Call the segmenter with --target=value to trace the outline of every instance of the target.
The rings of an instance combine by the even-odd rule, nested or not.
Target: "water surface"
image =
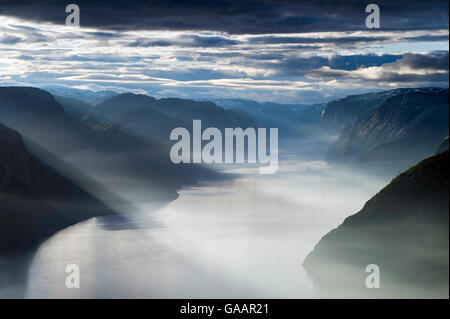
[[[341,223],[345,217],[360,210],[364,204],[385,182],[341,171],[329,166],[323,161],[296,161],[283,161],[278,173],[273,175],[254,174],[251,170],[240,170],[237,179],[199,184],[182,190],[178,199],[155,211],[151,204],[143,202],[138,204],[139,211],[126,213],[122,215],[93,218],[61,231],[50,238],[39,247],[29,266],[25,297],[32,298],[257,298],[312,298],[319,297],[300,264],[324,234]],[[65,284],[65,267],[69,264],[79,264],[81,275],[81,289],[66,289]]]

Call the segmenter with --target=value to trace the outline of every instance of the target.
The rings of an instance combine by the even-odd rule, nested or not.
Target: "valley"
[[[448,149],[448,89],[401,89],[346,98],[321,105],[288,105],[262,104],[245,100],[220,102],[224,108],[212,102],[180,99],[160,99],[129,93],[112,95],[95,106],[68,96],[55,96],[37,88],[0,87],[0,180],[2,253],[0,257],[0,296],[16,297],[113,298],[128,296],[158,298],[176,297],[261,298],[314,298],[327,295],[342,287],[342,282],[323,287],[324,277],[312,256],[318,254],[326,260],[328,248],[315,252],[330,235],[320,238],[363,207],[366,202],[395,177],[420,161]],[[279,131],[277,153],[270,133],[267,156],[277,155],[277,174],[259,175],[257,167],[235,163],[175,163],[170,160],[171,130],[186,126],[186,135],[202,136],[192,125],[198,118],[204,127],[214,127],[221,136],[231,128],[259,128],[264,124],[271,128],[286,123]],[[64,273],[56,271],[75,261],[79,264],[86,286],[76,291],[61,289]],[[446,186],[445,181],[437,186],[424,181],[424,190],[417,194],[415,207],[423,207],[420,194],[432,193],[438,203],[443,197],[438,195]],[[341,272],[341,279],[353,276],[334,261],[349,255],[344,251],[333,249],[339,255],[326,262],[328,272]],[[396,296],[413,297],[417,290],[398,285],[389,292]],[[396,255],[386,248],[380,260],[393,261]],[[357,234],[348,234],[350,242],[363,239],[359,229]],[[386,229],[400,230],[388,217]],[[433,297],[446,295],[445,290],[432,290]],[[351,296],[356,292],[349,286],[342,295]],[[370,247],[377,244],[374,238],[365,241]],[[425,227],[421,233],[440,233]],[[396,282],[399,271],[394,268],[392,272]],[[448,229],[448,214],[442,225]],[[407,184],[404,188],[412,190],[415,186]],[[380,213],[391,209],[387,204]],[[427,250],[437,243],[430,241]],[[109,265],[117,265],[106,271]]]

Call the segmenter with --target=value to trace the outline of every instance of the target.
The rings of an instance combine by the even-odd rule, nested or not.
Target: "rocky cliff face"
[[[346,127],[331,152],[332,156],[339,158],[365,160],[363,161],[383,160],[394,158],[410,158],[415,162],[432,155],[437,147],[448,134],[449,122],[448,89],[423,89],[402,92],[388,98],[384,102],[371,112],[354,120],[352,124]]]
[[[326,104],[322,114],[320,125],[322,129],[332,134],[340,135],[347,133],[350,129],[358,126],[364,121],[376,110],[389,100],[396,99],[414,94],[427,94],[429,95],[438,94],[444,90],[439,88],[403,88],[388,91],[348,96],[341,99],[331,101]]]
[[[44,217],[51,210],[46,210],[42,202],[37,200],[32,194],[31,185],[32,163],[21,137],[18,133],[0,124],[0,251],[13,243],[18,244],[32,238],[38,238],[41,231],[40,227],[35,227],[39,223],[39,219]],[[31,218],[34,212],[37,215],[35,219]]]
[[[31,170],[30,158],[20,135],[14,131],[0,124],[0,192],[21,194],[27,191],[30,185],[30,168]]]
[[[113,213],[113,211],[67,178],[43,163],[28,153],[21,136],[15,131],[5,126],[0,124],[0,252],[18,246],[35,242],[58,230],[90,217]]]
[[[380,93],[373,93],[348,96],[338,100],[334,100],[327,103],[322,113],[320,125],[323,129],[332,134],[339,134],[347,126],[352,124],[357,118],[362,116],[375,109],[383,103],[388,97],[388,92],[382,92]]]
[[[370,297],[448,297],[449,245],[449,171],[448,162],[450,152],[446,151],[423,161],[400,175],[376,195],[368,201],[360,212],[347,218],[341,225],[324,236],[304,261],[304,266],[322,292],[331,296]],[[381,272],[381,289],[367,289],[365,285],[365,267],[370,264],[377,264]]]
[[[32,155],[53,167],[53,163],[43,157],[49,156],[58,161],[67,163],[68,172],[64,171],[64,175],[70,174],[73,170],[77,170],[76,175],[70,178],[74,180],[84,172],[90,172],[91,176],[82,176],[82,180],[76,181],[83,184],[86,178],[90,180],[94,178],[102,183],[109,183],[103,179],[115,173],[127,178],[131,182],[144,179],[149,189],[153,187],[162,190],[159,194],[149,194],[145,197],[152,196],[156,200],[164,200],[176,198],[176,189],[186,180],[190,181],[197,180],[194,174],[180,172],[169,181],[160,177],[162,171],[171,171],[169,153],[155,151],[155,138],[144,139],[117,128],[120,131],[112,132],[104,128],[94,129],[69,116],[63,108],[52,95],[45,91],[29,87],[0,87],[0,118],[3,124],[19,132],[26,142],[29,151]],[[132,103],[117,106],[126,109],[132,107]],[[101,196],[103,191],[99,189],[97,196]],[[137,183],[136,187],[142,187],[142,183]],[[70,107],[65,103],[66,107],[69,111]],[[168,141],[168,137],[164,137],[164,141]],[[178,175],[186,179],[181,180]]]

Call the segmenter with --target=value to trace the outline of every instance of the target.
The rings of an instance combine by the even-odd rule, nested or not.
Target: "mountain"
[[[52,94],[68,98],[79,100],[92,105],[96,105],[114,96],[118,95],[118,92],[108,91],[101,91],[93,92],[95,91],[77,89],[57,86],[49,86],[42,88],[44,89]]]
[[[192,126],[193,119],[202,119],[202,127],[216,127],[220,129],[227,127],[239,127],[246,128],[250,126],[255,126],[255,123],[247,116],[234,111],[224,109],[211,102],[205,101],[196,101],[184,99],[172,98],[156,99],[150,96],[128,93],[124,93],[107,100],[95,107],[87,116],[85,121],[91,125],[102,125],[113,124],[122,119],[125,114],[139,110],[151,110],[153,115],[161,117],[161,114],[166,116],[165,120],[173,119],[173,123],[172,128],[178,127],[182,121],[184,127],[188,128]],[[153,121],[152,115],[147,119]],[[161,113],[158,116],[156,112]]]
[[[442,142],[439,146],[436,151],[436,154],[439,154],[448,150],[449,150],[449,136],[447,136]]]
[[[380,162],[394,159],[398,161],[403,160],[409,161],[409,165],[433,154],[438,146],[448,134],[449,128],[449,116],[448,89],[427,88],[423,89],[402,89],[386,92],[381,103],[376,103],[377,107],[354,118],[351,123],[345,127],[329,154],[331,159],[346,160],[355,160],[366,163],[376,161]]]
[[[295,119],[299,119],[300,125],[304,124],[306,125],[315,126],[319,124],[321,120],[321,116],[323,112],[325,104],[317,103],[319,104],[314,104],[305,106],[304,108],[299,111],[299,116]]]
[[[213,102],[227,110],[233,110],[242,112],[253,118],[263,127],[278,127],[281,136],[287,136],[302,134],[307,134],[312,127],[316,125],[320,120],[324,104],[314,104],[310,105],[302,104],[283,104],[268,102],[260,103],[252,100],[236,99],[213,99]]]
[[[0,168],[1,166],[0,174],[0,192],[19,193],[25,193],[28,187],[30,178],[30,161],[29,156],[21,137],[18,133],[0,124]]]
[[[154,108],[156,103],[156,99],[142,94],[124,93],[111,98],[104,101],[98,105],[87,114],[85,118],[85,122],[93,126],[101,124],[111,125],[119,120],[124,115],[129,112],[130,112],[145,108]]]
[[[360,121],[368,117],[371,111],[375,110],[389,99],[398,96],[404,96],[416,92],[431,93],[438,92],[443,89],[435,88],[401,88],[387,91],[370,93],[357,95],[352,95],[326,103],[321,118],[320,125],[322,130],[326,130],[330,135],[339,135],[346,126],[354,125],[354,121]]]
[[[326,103],[321,116],[320,126],[329,133],[334,135],[338,134],[347,126],[353,123],[354,120],[366,114],[370,111],[375,109],[383,103],[388,98],[390,94],[394,94],[395,90],[391,92],[387,92],[371,93],[359,95],[352,95]]]
[[[69,116],[76,120],[81,121],[85,115],[89,113],[92,109],[94,107],[90,104],[73,98],[69,98],[61,96],[55,95],[54,97],[55,99],[61,106]]]
[[[182,127],[192,131],[193,120],[201,120],[202,129],[209,127],[215,127],[223,131],[227,127],[232,128],[239,127],[244,128],[257,127],[256,122],[246,114],[233,110],[225,110],[211,102],[189,100],[172,98],[158,99],[144,95],[125,93],[114,97],[105,101],[92,109],[83,119],[85,123],[98,130],[102,131],[116,139],[120,139],[124,133],[130,134],[153,146],[156,154],[169,154],[172,143],[169,138],[173,128]],[[175,171],[182,167],[185,172],[191,171],[194,167],[190,166],[177,165]]]
[[[260,103],[256,101],[243,99],[212,99],[211,101],[225,109],[241,109],[250,113],[267,111],[275,113],[285,113],[285,115],[292,114],[291,112],[299,112],[310,106],[309,104],[283,104],[271,102],[266,102]]]
[[[111,178],[124,183],[129,182],[129,189],[133,184],[137,189],[148,189],[153,191],[146,193],[144,198],[163,201],[177,197],[175,189],[186,183],[191,183],[197,180],[195,173],[202,177],[207,172],[200,172],[197,167],[193,173],[189,170],[183,170],[170,162],[169,152],[162,152],[160,148],[160,141],[138,137],[119,128],[94,129],[70,117],[52,95],[45,91],[39,89],[27,87],[0,87],[0,118],[3,123],[16,130],[22,135],[29,150],[36,158],[43,158],[50,154],[52,159],[57,159],[67,164],[63,169],[77,170],[106,184],[111,184]],[[70,171],[64,171],[65,175]],[[81,183],[85,181],[76,181]]]
[[[162,141],[169,142],[170,133],[174,127],[188,127],[192,126],[192,122],[188,123],[166,115],[151,108],[145,108],[143,109],[139,109],[125,113],[114,124],[111,128],[117,131],[123,132],[125,131],[139,136],[143,138],[152,139],[156,141]]]
[[[192,124],[192,120],[201,118],[203,127],[215,127],[220,129],[240,127],[244,129],[248,127],[255,127],[256,123],[248,117],[231,110],[226,110],[212,102],[208,101],[203,102],[176,98],[166,98],[158,100],[157,110],[167,115]]]
[[[62,156],[90,148],[95,149],[95,145],[103,145],[104,139],[96,132],[84,125],[70,118],[61,106],[52,95],[45,91],[39,89],[28,87],[0,87],[0,118],[3,123],[16,130],[24,137],[40,144],[49,151]]]
[[[122,133],[120,141],[112,139],[110,134],[106,134],[103,130],[96,130],[70,117],[53,96],[47,92],[39,89],[27,87],[0,87],[0,118],[3,123],[16,130],[25,138],[26,143],[31,142],[48,152],[62,159],[71,160],[72,157],[82,156],[86,160],[96,157],[100,160],[111,160],[111,154],[120,154],[129,155],[135,150],[153,146],[130,134]],[[63,98],[63,103],[66,108],[77,107],[82,103],[71,100],[68,101],[73,104],[69,107],[66,98]]]
[[[361,211],[347,218],[341,225],[324,236],[304,261],[304,267],[324,295],[337,297],[431,297],[448,298],[449,262],[449,152],[447,151],[423,161],[401,174],[365,204]],[[366,289],[365,284],[365,267],[370,264],[377,264],[381,272],[381,289]]]
[[[115,213],[113,210],[91,195],[67,178],[54,170],[30,154],[27,149],[20,135],[6,126],[0,124],[0,251],[5,250],[13,246],[29,243],[42,239],[43,237],[72,224],[91,217]]]

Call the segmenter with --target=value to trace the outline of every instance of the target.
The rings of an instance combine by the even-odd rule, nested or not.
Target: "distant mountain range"
[[[247,116],[231,110],[225,110],[211,102],[207,101],[197,101],[173,98],[157,99],[148,96],[129,93],[125,93],[116,96],[105,101],[94,108],[85,116],[84,120],[91,125],[112,125],[120,121],[124,123],[124,117],[133,112],[145,110],[151,111],[145,119],[158,125],[158,119],[164,118],[168,128],[172,129],[181,125],[187,128],[192,127],[192,120],[201,118],[203,127],[216,127],[220,129],[227,127],[240,127],[244,128],[257,126],[255,122]],[[168,139],[170,131],[167,131],[166,138]],[[170,118],[173,122],[173,126],[169,124]]]
[[[233,110],[247,114],[254,119],[263,127],[276,127],[280,130],[280,135],[291,136],[300,135],[305,136],[312,133],[311,129],[317,125],[320,121],[322,112],[325,104],[281,104],[270,102],[260,103],[252,100],[236,99],[212,99],[213,102],[227,110]]]
[[[324,236],[304,261],[304,266],[324,295],[331,297],[384,297],[429,297],[448,298],[449,258],[449,150],[423,161],[401,174],[365,204],[361,211],[347,218],[341,225]],[[380,268],[381,289],[368,289],[365,285],[365,279],[369,274],[364,271],[368,264],[375,264]]]
[[[449,129],[449,116],[448,89],[434,88],[423,88],[421,89],[399,89],[378,93],[350,96],[340,100],[329,102],[325,107],[320,125],[325,130],[338,136],[336,143],[331,147],[328,158],[332,160],[366,163],[380,162],[388,166],[390,161],[405,161],[408,166],[433,154],[436,149],[448,135]]]
[[[42,88],[54,95],[78,100],[95,106],[96,105],[106,100],[119,94],[119,93],[112,91],[99,91],[95,92],[90,90],[84,90],[65,87],[57,86],[48,86]]]

